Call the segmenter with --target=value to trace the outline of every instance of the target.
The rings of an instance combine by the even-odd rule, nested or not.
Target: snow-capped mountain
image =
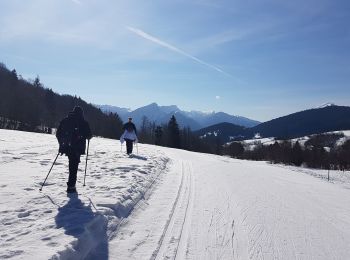
[[[117,113],[120,117],[124,117],[126,115],[131,112],[131,109],[126,108],[122,108],[114,106],[108,105],[94,105],[99,108],[104,112],[107,113],[111,112],[113,113]]]
[[[316,106],[316,110],[318,108],[323,108],[333,106],[337,106],[335,104],[331,102],[326,102],[328,103],[324,103],[317,107]]]
[[[97,105],[102,111],[107,112],[112,112],[117,113],[121,117],[123,121],[126,121],[128,117],[133,117],[134,122],[138,125],[140,125],[143,117],[147,117],[151,122],[155,122],[159,124],[163,123],[167,123],[172,115],[176,115],[177,121],[181,127],[185,127],[189,126],[192,130],[196,130],[216,124],[226,122],[247,127],[252,127],[258,125],[260,122],[243,117],[230,115],[226,113],[222,112],[211,112],[207,113],[199,111],[184,111],[180,109],[176,105],[164,106],[159,106],[157,103],[153,103],[146,106],[130,111],[129,109],[112,106],[102,105]]]
[[[185,112],[188,116],[194,119],[200,123],[203,127],[205,127],[225,122],[246,127],[252,127],[258,125],[260,122],[253,120],[240,116],[236,116],[232,115],[222,112],[217,112],[205,113],[196,111],[193,111],[189,112]]]

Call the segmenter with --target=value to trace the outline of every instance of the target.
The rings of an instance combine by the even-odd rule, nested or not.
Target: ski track
[[[80,194],[76,197],[66,197],[65,184],[67,177],[67,158],[60,156],[41,194],[38,190],[55,156],[57,145],[55,136],[0,130],[0,171],[0,259],[150,259],[204,259],[348,259],[350,240],[350,193],[347,173],[335,174],[331,183],[323,179],[324,171],[310,170],[271,165],[265,162],[243,161],[217,156],[140,144],[140,154],[131,158],[121,153],[119,142],[98,138],[92,139],[86,187],[82,188],[83,162],[78,173],[78,190]]]
[[[151,259],[184,259],[184,254],[186,251],[187,241],[190,222],[191,211],[193,206],[194,188],[193,175],[191,169],[191,164],[182,162],[182,180],[181,185],[178,192],[178,196],[175,202],[171,212],[170,217],[159,242],[159,247],[152,255]]]

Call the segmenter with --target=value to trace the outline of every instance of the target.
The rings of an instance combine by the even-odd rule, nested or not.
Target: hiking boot
[[[67,193],[77,193],[76,187],[67,187]]]

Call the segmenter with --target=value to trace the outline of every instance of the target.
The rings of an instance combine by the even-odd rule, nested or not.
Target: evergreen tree
[[[227,146],[226,149],[226,153],[230,156],[234,158],[238,158],[243,154],[244,150],[244,149],[243,145],[239,142],[233,142]]]
[[[151,136],[150,131],[151,131],[150,127],[150,123],[147,117],[145,116],[143,116],[141,122],[140,130],[138,132],[138,137],[140,141],[140,142],[145,143],[150,143]]]
[[[33,83],[34,87],[41,87],[42,86],[40,80],[39,76],[37,74],[36,78],[35,78]]]
[[[157,126],[155,129],[155,145],[160,145],[162,144],[163,130],[161,126]]]
[[[168,126],[168,138],[167,143],[169,147],[176,148],[180,148],[181,144],[180,141],[180,132],[178,124],[174,115],[173,115],[169,121]]]
[[[292,164],[296,165],[297,166],[301,166],[301,165],[303,162],[303,152],[301,147],[298,141],[297,141],[294,145],[292,149],[292,156],[291,160]]]

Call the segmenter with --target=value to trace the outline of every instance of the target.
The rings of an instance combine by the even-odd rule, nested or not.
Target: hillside
[[[222,144],[234,140],[241,140],[254,138],[256,136],[263,138],[271,137],[279,139],[290,139],[315,134],[334,131],[346,130],[350,130],[350,107],[331,105],[318,108],[302,111],[288,115],[265,122],[253,127],[248,128],[240,127],[236,125],[227,123],[214,125],[206,128],[201,129],[195,132],[199,136],[201,136],[203,140],[206,140],[212,143],[218,138],[213,138],[217,136]]]
[[[106,114],[94,106],[86,102],[79,97],[67,95],[61,95],[56,93],[49,88],[45,88],[38,77],[33,81],[24,80],[21,76],[18,76],[15,70],[10,71],[2,64],[0,64],[0,128],[4,128],[31,131],[46,131],[49,129],[57,127],[59,122],[77,105],[81,106],[85,112],[86,118],[89,122],[94,135],[102,136],[112,138],[119,138],[121,134],[122,123],[118,115],[112,114]]]
[[[250,138],[259,133],[261,137],[291,138],[326,132],[342,130],[350,130],[350,107],[333,105],[316,109],[312,109],[299,112],[271,120],[260,124],[254,127],[247,129],[245,133],[245,138]]]
[[[216,124],[199,130],[195,132],[194,133],[199,136],[203,140],[214,143],[218,141],[222,144],[228,142],[241,136],[246,128],[241,126],[225,122],[225,123]]]

